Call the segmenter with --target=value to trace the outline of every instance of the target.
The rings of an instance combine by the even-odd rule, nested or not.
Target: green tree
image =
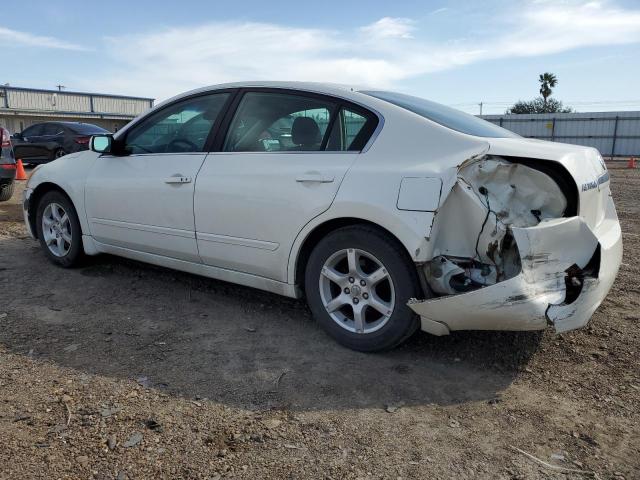
[[[573,110],[569,107],[565,107],[561,101],[552,98],[550,99],[545,99],[542,97],[538,97],[531,101],[523,101],[521,100],[516,103],[505,112],[508,114],[521,114],[544,113],[571,113]]]
[[[541,85],[539,91],[543,98],[544,103],[546,104],[548,98],[552,93],[552,88],[555,88],[558,82],[557,77],[552,73],[546,73],[539,75],[539,82]]]

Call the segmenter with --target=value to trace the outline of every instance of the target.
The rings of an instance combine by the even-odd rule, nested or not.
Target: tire
[[[65,268],[77,266],[80,262],[84,254],[82,243],[82,233],[76,210],[71,202],[65,195],[58,191],[50,191],[43,196],[38,203],[36,217],[36,228],[39,241],[45,254],[52,263]],[[43,223],[43,217],[47,218],[46,222],[53,226],[47,228]],[[59,220],[56,220],[56,212]],[[66,221],[63,213],[67,216]]]
[[[53,160],[57,159],[67,154],[65,150],[61,148],[54,150]]]
[[[370,352],[390,349],[399,345],[415,333],[419,325],[418,317],[407,305],[408,300],[421,296],[421,290],[416,268],[402,245],[394,238],[380,229],[365,224],[337,229],[329,234],[319,242],[310,255],[305,272],[305,289],[308,304],[315,318],[327,333],[342,345],[357,351]],[[361,320],[356,322],[356,308],[361,308]],[[343,306],[330,312],[337,305]],[[357,265],[355,271],[351,265]]]
[[[1,184],[0,187],[0,201],[5,201],[9,200],[12,196],[14,192],[15,183],[16,182],[12,181],[10,183],[6,184]]]

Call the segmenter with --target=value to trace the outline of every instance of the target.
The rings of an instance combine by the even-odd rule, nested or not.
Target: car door
[[[294,239],[307,222],[330,207],[344,176],[356,157],[357,150],[350,150],[355,136],[347,143],[340,140],[341,102],[337,99],[298,92],[259,90],[248,90],[236,99],[235,113],[228,113],[226,138],[219,143],[220,151],[209,154],[198,176],[194,201],[198,249],[203,262],[209,265],[257,275],[285,282],[288,258]],[[353,127],[358,131],[377,122],[377,116],[362,113],[360,127]]]
[[[54,123],[45,123],[40,141],[43,149],[43,155],[47,155],[51,156],[54,152],[62,146],[65,131],[61,124]]]
[[[102,155],[96,160],[87,179],[85,193],[86,211],[91,233],[95,240],[107,245],[194,262],[200,262],[197,250],[193,209],[194,180],[206,156],[207,139],[215,129],[231,93],[227,91],[194,96],[171,104],[143,119],[126,131],[118,140],[129,154],[121,155]]]
[[[14,152],[17,159],[21,159],[26,162],[33,159],[45,159],[49,157],[44,146],[41,142],[45,124],[36,124],[25,129],[18,138],[12,140],[14,144]]]

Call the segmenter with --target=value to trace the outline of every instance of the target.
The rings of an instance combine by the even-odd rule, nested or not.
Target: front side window
[[[169,106],[157,112],[134,127],[126,134],[125,147],[131,154],[154,153],[169,153],[202,152],[208,137],[215,122],[222,111],[230,93],[215,93],[185,100]]]
[[[337,104],[325,99],[282,93],[248,92],[242,98],[228,131],[223,147],[223,151],[230,152],[306,151],[318,151],[324,148],[326,134]]]
[[[27,138],[30,137],[34,137],[41,136],[43,131],[44,125],[42,124],[36,124],[36,125],[29,127],[25,130],[22,133],[23,137]]]

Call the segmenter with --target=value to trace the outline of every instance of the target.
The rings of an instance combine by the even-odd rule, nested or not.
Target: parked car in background
[[[12,135],[15,157],[26,163],[45,163],[68,154],[88,149],[89,139],[93,135],[110,133],[103,128],[93,124],[76,122],[45,122],[30,126],[21,132]]]
[[[7,129],[0,127],[0,201],[5,201],[10,199],[13,193],[16,171],[16,165],[9,131]]]
[[[622,235],[610,191],[609,173],[597,149],[526,139],[478,118],[423,99],[390,92],[362,90],[315,83],[258,82],[230,84],[196,90],[163,102],[113,135],[92,136],[90,151],[73,154],[34,170],[25,189],[23,207],[27,228],[51,261],[65,268],[75,265],[84,254],[109,253],[295,297],[305,296],[315,318],[334,339],[355,350],[372,351],[397,346],[419,329],[441,336],[456,330],[540,330],[552,325],[557,333],[579,328],[587,323],[612,286],[622,257]]]

